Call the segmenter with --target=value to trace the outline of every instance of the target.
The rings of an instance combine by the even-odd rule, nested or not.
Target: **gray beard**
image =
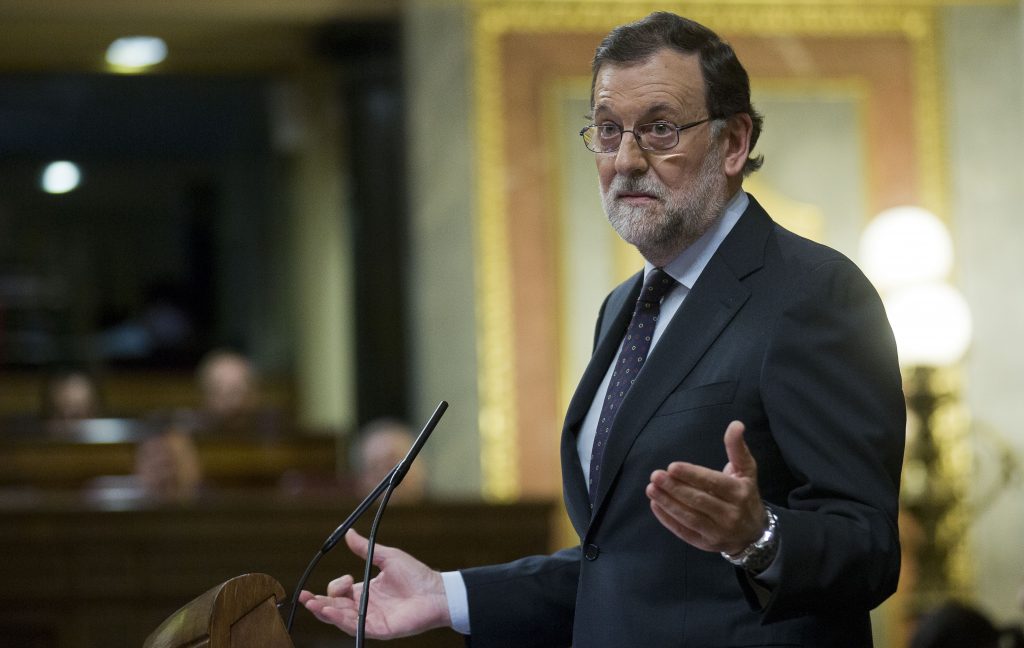
[[[726,179],[722,173],[721,156],[715,146],[702,163],[693,189],[686,192],[672,192],[651,174],[629,177],[615,176],[607,192],[602,194],[602,203],[610,224],[624,241],[635,246],[646,259],[656,265],[664,265],[677,256],[710,228],[722,213],[726,197]],[[649,207],[630,206],[616,201],[614,196],[623,191],[649,194],[658,198],[662,203]]]

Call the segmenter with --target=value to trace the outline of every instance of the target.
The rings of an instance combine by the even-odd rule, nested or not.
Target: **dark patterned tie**
[[[643,286],[611,377],[599,420],[592,450],[589,475],[589,494],[593,503],[599,481],[602,460],[614,419],[628,391],[632,385],[645,361],[651,346],[652,337],[662,298],[677,282],[661,269],[655,268],[648,276]]]

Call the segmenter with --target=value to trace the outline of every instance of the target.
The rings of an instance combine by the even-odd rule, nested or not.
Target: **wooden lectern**
[[[285,590],[276,580],[265,574],[247,574],[230,579],[209,590],[172,614],[147,638],[143,648],[294,648],[277,607],[278,601],[284,600]]]

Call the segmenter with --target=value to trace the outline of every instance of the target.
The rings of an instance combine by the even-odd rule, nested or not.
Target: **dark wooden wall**
[[[328,534],[344,519],[356,503],[323,496],[290,497],[268,493],[209,494],[187,505],[88,500],[76,494],[34,494],[25,491],[0,497],[0,648],[136,648],[173,611],[222,581],[242,573],[265,572],[280,581],[288,594]],[[383,518],[379,542],[403,547],[437,569],[451,569],[508,560],[550,550],[552,504],[530,503],[501,506],[472,503],[393,503]],[[299,610],[292,636],[297,648],[353,645],[340,631]],[[323,592],[329,580],[344,573],[362,574],[363,565],[341,543],[319,563],[308,588]],[[452,631],[437,631],[420,637],[380,644],[400,648],[462,646],[464,641]],[[367,532],[370,514],[357,528]]]

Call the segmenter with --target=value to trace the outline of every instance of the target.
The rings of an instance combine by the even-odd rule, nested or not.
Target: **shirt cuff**
[[[776,553],[772,561],[766,569],[752,578],[762,586],[769,590],[773,589],[781,582],[782,576],[782,563],[781,558],[782,538],[780,534],[776,549]]]
[[[468,605],[468,596],[463,578],[460,572],[441,572],[452,628],[463,635],[470,635],[470,623]]]
[[[782,578],[781,553],[781,544],[782,540],[780,536],[776,554],[771,564],[762,572],[755,576],[747,573],[746,577],[762,609],[767,606],[773,591],[779,584]]]

